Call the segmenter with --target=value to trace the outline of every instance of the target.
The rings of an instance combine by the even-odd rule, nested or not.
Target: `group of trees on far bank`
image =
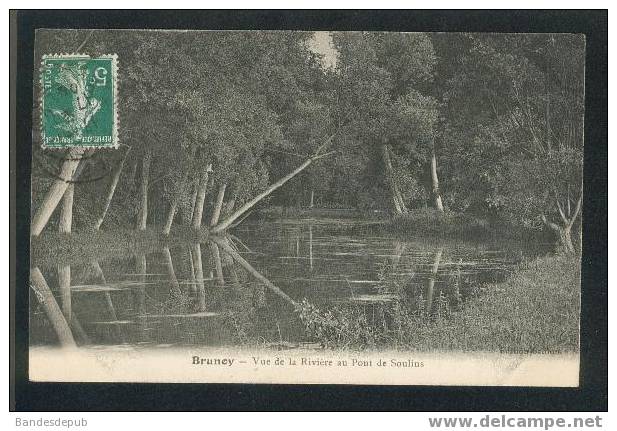
[[[103,229],[115,226],[132,226],[140,231],[154,226],[169,235],[175,223],[221,231],[241,221],[254,205],[346,207],[403,216],[417,208],[431,207],[437,213],[465,213],[553,231],[566,251],[573,252],[572,228],[581,222],[584,96],[584,40],[580,35],[335,32],[329,34],[336,61],[328,66],[312,47],[313,32],[237,32],[52,30],[37,33],[36,60],[46,53],[73,51],[91,55],[117,53],[119,61],[119,128],[121,147],[117,150],[73,150],[69,157],[59,158],[41,150],[36,129],[33,144],[33,236],[52,226],[69,233],[73,224],[84,229]]]

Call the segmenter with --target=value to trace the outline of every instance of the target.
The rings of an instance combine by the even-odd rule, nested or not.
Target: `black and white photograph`
[[[37,29],[35,37],[31,190],[30,377],[40,381],[70,381],[421,384],[578,386],[583,182],[585,35],[560,33],[427,33],[347,31],[220,31]]]

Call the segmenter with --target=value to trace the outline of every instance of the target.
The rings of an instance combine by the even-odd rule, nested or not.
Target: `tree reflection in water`
[[[93,344],[139,346],[190,345],[194,344],[221,345],[249,344],[282,348],[304,346],[306,342],[332,348],[408,347],[411,334],[429,330],[438,322],[445,322],[465,304],[487,277],[500,276],[505,268],[503,254],[492,254],[479,250],[475,256],[454,247],[417,245],[403,241],[378,238],[371,240],[326,234],[311,223],[304,230],[294,225],[292,235],[286,237],[285,226],[281,224],[279,237],[254,244],[233,236],[215,237],[205,243],[165,245],[158,251],[141,250],[111,259],[80,261],[32,269],[32,284],[40,303],[33,314],[32,339],[33,344],[59,344],[69,346],[76,341],[80,345]],[[71,284],[71,268],[81,275]],[[50,279],[51,290],[42,274]]]

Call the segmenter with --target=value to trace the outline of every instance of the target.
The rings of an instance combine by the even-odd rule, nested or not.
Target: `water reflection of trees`
[[[463,268],[475,265],[473,261],[465,265],[461,258],[448,262],[444,253],[444,247],[439,247],[420,256],[406,253],[406,243],[394,240],[392,254],[379,265],[377,272],[378,282],[370,293],[333,306],[321,308],[307,301],[301,302],[298,309],[308,334],[327,347],[347,348],[388,347],[414,348],[414,343],[425,334],[429,333],[435,324],[446,325],[463,306],[465,300],[475,297],[484,281],[482,271]]]
[[[92,343],[143,344],[155,343],[162,338],[171,341],[191,343],[206,339],[226,339],[232,343],[260,341],[268,343],[260,322],[269,318],[268,325],[273,329],[272,320],[277,320],[275,314],[265,312],[267,305],[265,288],[292,306],[295,301],[257,271],[239,254],[237,246],[232,238],[220,238],[205,244],[195,243],[184,249],[171,249],[167,247],[156,253],[137,252],[123,261],[129,263],[128,267],[114,268],[113,273],[121,272],[125,279],[108,281],[98,261],[72,265],[82,271],[77,280],[71,280],[71,264],[62,263],[55,268],[44,268],[48,279],[52,280],[53,292],[38,266],[31,269],[31,284],[33,295],[45,316],[45,320],[40,326],[50,329],[61,346],[87,345]],[[164,274],[148,273],[150,260],[154,261],[153,267],[164,268]],[[168,334],[162,334],[170,327],[183,328]],[[168,285],[168,290],[161,296],[161,285]],[[80,312],[80,303],[90,306]],[[79,320],[79,315],[86,319],[83,327]],[[205,324],[208,319],[217,319],[211,324]],[[179,265],[182,274],[176,272]],[[293,315],[293,306],[288,311]],[[83,295],[90,297],[84,301]]]
[[[125,279],[108,281],[99,262],[95,260],[72,267],[83,270],[71,281],[71,265],[65,263],[57,265],[55,275],[51,269],[49,275],[57,284],[57,296],[52,293],[39,267],[32,268],[32,287],[50,326],[62,346],[80,345],[94,343],[129,344],[194,343],[282,345],[302,339],[333,347],[395,346],[404,344],[410,331],[429,326],[439,319],[445,319],[461,308],[466,297],[472,296],[471,287],[477,281],[464,270],[462,260],[449,261],[443,246],[420,254],[409,252],[407,243],[393,240],[391,253],[384,257],[376,270],[377,280],[359,293],[349,284],[350,297],[346,300],[315,303],[299,297],[294,299],[242,256],[251,250],[235,237],[229,236],[176,248],[164,247],[156,253],[137,252],[122,262]],[[309,228],[307,264],[311,273],[314,268],[313,230]],[[300,236],[296,235],[289,248],[299,256]],[[82,291],[91,296],[89,307],[80,308]],[[290,325],[305,333],[304,337],[284,329]],[[150,267],[164,269],[162,274],[149,273]]]

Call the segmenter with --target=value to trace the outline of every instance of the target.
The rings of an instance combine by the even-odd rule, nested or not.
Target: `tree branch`
[[[94,33],[94,29],[89,32],[89,33],[82,42],[76,49],[75,52],[79,54],[79,51],[81,51],[93,34]]]
[[[560,227],[556,224],[547,220],[546,216],[543,214],[542,213],[541,218],[543,223],[550,228],[559,234],[561,231]]]
[[[555,199],[558,210],[562,220],[566,225],[568,222],[568,220],[565,214],[558,198],[556,194],[555,196]]]
[[[583,189],[581,186],[581,189],[575,208],[572,216],[569,222],[570,227],[573,224],[577,217],[580,211],[582,205],[583,193]]]
[[[293,171],[276,182],[271,185],[265,190],[246,203],[231,215],[227,217],[224,221],[218,223],[216,226],[212,227],[210,232],[214,234],[222,231],[228,228],[234,221],[240,217],[261,200],[269,195],[288,181],[306,168],[315,161],[326,156],[331,155],[334,151],[326,153],[320,154],[323,149],[328,145],[329,145],[335,135],[332,135],[318,148],[314,155],[299,166]]]

